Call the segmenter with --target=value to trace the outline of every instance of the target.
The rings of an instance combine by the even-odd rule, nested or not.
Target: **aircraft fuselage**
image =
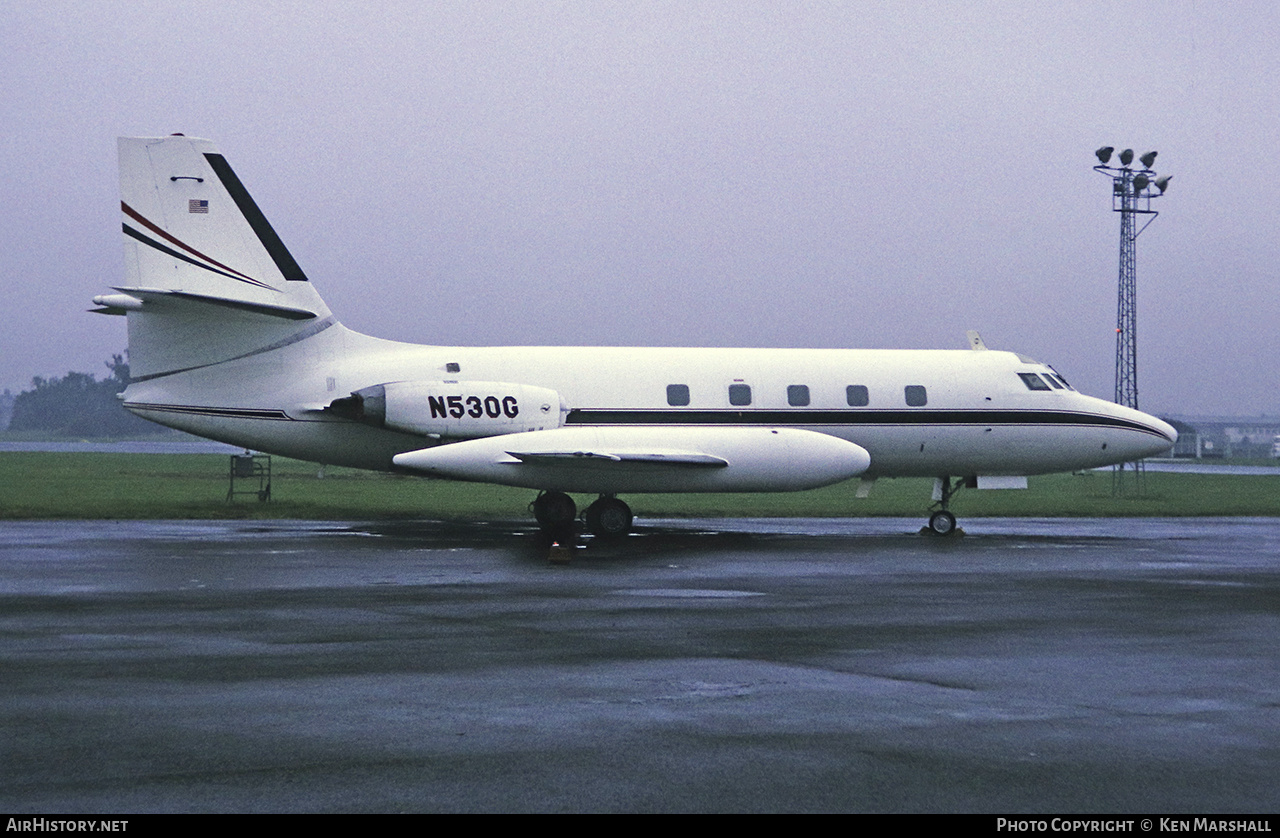
[[[336,324],[301,343],[242,359],[130,385],[124,405],[148,419],[231,444],[329,464],[391,471],[393,456],[447,441],[367,425],[323,411],[333,400],[379,383],[410,381],[460,382],[472,381],[543,387],[562,397],[563,427],[773,427],[809,430],[853,442],[871,454],[865,476],[1026,475],[1088,468],[1150,456],[1171,446],[1174,430],[1149,416],[1063,387],[1030,390],[1019,372],[1057,383],[1049,367],[1003,351],[565,347],[441,347],[406,344],[369,338]],[[462,404],[463,418],[475,408]]]

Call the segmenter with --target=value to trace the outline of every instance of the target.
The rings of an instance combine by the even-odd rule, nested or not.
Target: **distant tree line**
[[[60,378],[33,377],[32,388],[16,395],[8,431],[35,431],[70,436],[119,436],[154,433],[158,427],[127,412],[116,397],[129,383],[129,366],[122,355],[116,354],[106,364],[111,374],[99,382],[92,373],[69,372]]]

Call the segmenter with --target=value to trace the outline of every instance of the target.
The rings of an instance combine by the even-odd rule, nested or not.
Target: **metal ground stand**
[[[229,503],[238,495],[255,495],[260,502],[270,501],[271,495],[271,455],[254,454],[247,450],[242,454],[230,455],[229,486],[226,499]],[[247,484],[251,488],[239,488]]]

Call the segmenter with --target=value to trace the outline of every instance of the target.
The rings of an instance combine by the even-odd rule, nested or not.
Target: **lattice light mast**
[[[1115,403],[1138,409],[1137,358],[1136,251],[1136,239],[1159,213],[1151,209],[1151,201],[1163,195],[1168,187],[1171,175],[1159,176],[1153,167],[1158,152],[1150,151],[1138,158],[1141,168],[1133,167],[1134,151],[1127,148],[1118,154],[1119,167],[1109,165],[1115,148],[1108,146],[1094,152],[1101,163],[1093,169],[1112,178],[1113,211],[1121,214],[1121,227],[1119,263],[1119,282],[1116,331]],[[1151,216],[1140,228],[1136,228],[1135,215]],[[1140,474],[1140,463],[1133,463],[1133,469]],[[1119,475],[1125,469],[1122,465],[1116,468]]]

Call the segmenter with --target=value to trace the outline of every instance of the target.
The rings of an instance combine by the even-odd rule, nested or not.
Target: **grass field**
[[[321,479],[315,464],[273,457],[272,501],[263,504],[248,496],[227,503],[228,457],[210,454],[4,453],[0,453],[0,519],[217,519],[222,518],[299,519],[485,519],[526,517],[533,490],[413,478],[329,467]],[[1111,472],[1032,477],[1027,491],[961,491],[951,505],[958,517],[1077,517],[1226,515],[1280,516],[1280,467],[1274,475],[1250,476],[1147,473],[1145,494],[1113,497]],[[626,495],[637,517],[836,517],[899,516],[924,518],[933,482],[927,479],[880,480],[869,498],[856,499],[857,481],[808,492],[743,495]],[[592,498],[577,495],[580,507]]]

